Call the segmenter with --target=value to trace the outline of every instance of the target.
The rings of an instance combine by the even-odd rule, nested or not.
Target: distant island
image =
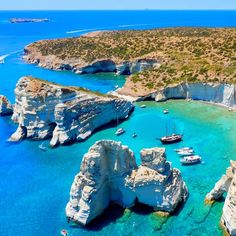
[[[13,18],[9,20],[11,23],[36,23],[45,22],[49,22],[49,19],[45,18]]]

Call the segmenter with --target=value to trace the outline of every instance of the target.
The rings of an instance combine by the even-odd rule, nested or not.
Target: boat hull
[[[191,165],[200,164],[201,162],[201,160],[196,160],[198,161],[190,162],[181,162],[182,165]]]
[[[177,143],[182,141],[182,138],[177,138],[179,139],[167,140],[163,140],[161,139],[162,144],[170,144]]]

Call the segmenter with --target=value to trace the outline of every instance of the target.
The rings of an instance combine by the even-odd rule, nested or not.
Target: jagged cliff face
[[[143,149],[141,152],[142,163],[140,167],[137,167],[133,152],[127,147],[118,142],[106,140],[102,140],[95,143],[84,156],[82,162],[79,173],[75,178],[71,188],[70,199],[66,207],[66,214],[69,219],[80,224],[85,225],[102,213],[112,201],[124,207],[130,207],[134,205],[136,201],[152,206],[155,210],[159,210],[168,212],[172,212],[180,202],[185,201],[188,193],[185,183],[183,181],[179,170],[172,168],[170,163],[166,162],[165,149],[161,148]]]
[[[24,60],[32,64],[36,64],[41,67],[56,70],[65,70],[72,71],[78,74],[92,74],[102,72],[115,72],[119,75],[129,75],[135,73],[141,72],[147,70],[157,68],[160,66],[160,62],[158,60],[154,59],[145,58],[135,59],[127,61],[121,61],[113,60],[109,58],[97,59],[91,62],[87,62],[79,58],[68,58],[62,59],[53,54],[47,55],[43,55],[42,52],[32,45],[28,45],[25,50]]]
[[[0,96],[0,116],[3,116],[12,115],[13,111],[13,107],[9,101],[5,96],[1,95]]]
[[[117,93],[121,95],[130,96],[136,97],[136,100],[141,100],[146,98],[150,98],[156,101],[164,101],[170,99],[189,99],[206,101],[220,104],[232,107],[236,107],[236,90],[235,85],[226,84],[204,83],[182,83],[182,84],[171,86],[161,89],[157,91],[147,92],[143,91],[143,93],[138,93],[132,92],[129,88],[125,86],[122,88],[117,90]]]
[[[235,161],[231,161],[231,163],[230,167],[226,169],[226,174],[222,176],[220,180],[216,183],[214,187],[211,191],[212,192],[208,193],[205,200],[208,202],[209,201],[214,201],[218,199],[223,196],[224,193],[227,192],[227,194],[224,205],[223,210],[221,221],[222,222],[222,226],[228,231],[231,236],[235,236],[236,234],[236,163]]]
[[[117,119],[123,119],[129,115],[133,108],[133,105],[125,100],[107,96],[97,95],[89,91],[75,88],[61,86],[37,79],[29,77],[23,77],[18,81],[15,91],[16,100],[12,119],[19,124],[17,131],[10,138],[11,141],[17,141],[24,138],[41,139],[51,138],[50,144],[53,146],[73,141],[77,141],[85,139],[97,128],[110,122]]]

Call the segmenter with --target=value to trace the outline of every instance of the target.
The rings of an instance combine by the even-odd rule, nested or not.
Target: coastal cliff
[[[19,125],[16,131],[10,138],[11,141],[18,141],[25,138],[35,139],[37,140],[51,138],[50,145],[55,146],[59,144],[63,144],[74,141],[78,141],[86,139],[88,137],[98,128],[113,121],[120,120],[127,118],[130,113],[133,109],[133,105],[126,100],[111,96],[108,96],[92,92],[82,88],[72,87],[66,87],[35,78],[31,77],[23,77],[17,83],[15,91],[15,105],[12,120],[19,124]]]
[[[81,58],[61,58],[56,55],[52,54],[48,55],[43,54],[35,45],[42,43],[42,41],[34,43],[25,47],[24,52],[25,50],[24,60],[32,64],[36,64],[41,67],[54,70],[63,71],[72,71],[78,74],[92,74],[102,72],[114,72],[120,75],[128,75],[140,72],[146,70],[154,68],[159,68],[160,64],[158,60],[149,58],[140,58],[129,60],[130,61],[124,60],[120,60],[107,58],[95,59],[92,61],[87,61]]]
[[[231,236],[235,236],[236,234],[236,164],[235,160],[230,162],[230,167],[226,169],[226,174],[222,176],[220,180],[216,183],[214,188],[212,189],[210,193],[207,194],[206,198],[206,202],[211,202],[217,200],[221,197],[222,197],[225,192],[227,192],[227,194],[224,205],[221,220],[221,224],[225,229]]]
[[[13,107],[10,102],[5,96],[1,95],[0,96],[0,116],[5,116],[14,114],[13,113]]]
[[[185,98],[208,101],[222,104],[228,106],[235,106],[234,86],[236,82],[236,64],[235,62],[236,28],[170,28],[168,29],[138,30],[111,31],[91,33],[80,37],[49,40],[42,40],[31,44],[25,47],[25,52],[24,59],[30,63],[34,63],[46,68],[57,70],[69,70],[79,73],[115,72],[119,74],[129,75],[123,88],[118,89],[114,94],[129,97],[133,100],[142,100],[148,98],[158,101],[165,100],[171,98]]]
[[[179,169],[172,169],[171,163],[166,161],[165,150],[164,148],[143,149],[141,152],[142,163],[138,168],[134,154],[128,147],[123,145],[119,142],[106,140],[102,140],[95,143],[84,156],[81,164],[80,171],[75,177],[70,193],[70,199],[66,207],[66,214],[68,219],[80,224],[86,225],[98,216],[108,207],[110,203],[115,203],[123,207],[132,207],[138,201],[154,208],[154,210],[172,213],[181,202],[185,201],[188,195],[188,191],[184,181],[182,179]]]
[[[137,94],[132,92],[125,86],[112,94],[117,95],[123,97],[127,96],[133,97],[133,100],[137,100],[152,99],[158,102],[161,101],[165,101],[169,99],[185,99],[200,100],[214,103],[226,106],[236,108],[236,86],[233,84],[208,83],[203,83],[199,82],[197,83],[182,83],[177,85],[169,86],[165,88],[155,91],[145,93],[145,89],[142,93]]]

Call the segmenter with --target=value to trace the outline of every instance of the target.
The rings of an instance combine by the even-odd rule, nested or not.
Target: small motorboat
[[[176,143],[182,141],[182,135],[178,134],[174,134],[166,136],[165,136],[160,139],[160,141],[164,144],[169,144]]]
[[[168,109],[164,109],[163,112],[164,114],[168,114],[169,112],[169,110]]]
[[[191,147],[182,147],[184,148],[175,149],[173,150],[177,152],[186,151],[193,150],[193,148]]]
[[[115,133],[117,136],[122,134],[126,132],[125,131],[123,128],[119,128]]]
[[[120,87],[117,85],[115,85],[115,89],[118,89]]]
[[[45,146],[44,147],[44,143],[43,143],[38,146],[40,150],[45,151],[47,150]]]
[[[142,108],[146,108],[146,105],[142,104],[144,105],[139,106]]]
[[[68,231],[64,229],[63,229],[60,231],[61,235],[66,236],[68,235]]]
[[[198,155],[192,155],[190,156],[186,156],[180,159],[181,164],[184,165],[191,165],[201,163],[201,157]]]
[[[136,132],[135,134],[134,132],[132,135],[133,138],[136,138],[137,136]]]
[[[184,156],[189,156],[194,154],[194,150],[186,150],[184,151],[180,151],[176,152],[179,154],[177,155]]]

